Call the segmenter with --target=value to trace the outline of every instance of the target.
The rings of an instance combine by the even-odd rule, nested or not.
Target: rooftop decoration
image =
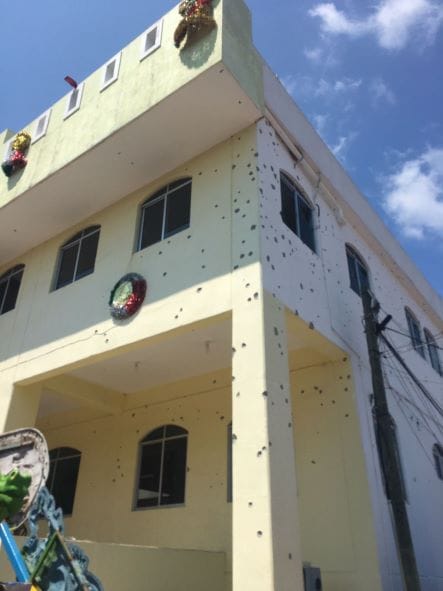
[[[145,298],[147,286],[145,280],[141,275],[134,273],[129,273],[121,278],[116,284],[111,292],[109,303],[110,313],[113,318],[119,320],[123,320],[131,317],[139,310]]]
[[[7,177],[9,177],[19,170],[24,168],[28,164],[25,155],[31,143],[31,136],[27,131],[23,131],[17,134],[11,145],[11,150],[6,161],[4,161],[1,166],[4,173]]]
[[[183,17],[176,29],[174,35],[174,45],[179,48],[183,40],[193,34],[205,29],[208,31],[214,28],[216,25],[213,15],[212,0],[183,0],[179,6],[179,14]]]

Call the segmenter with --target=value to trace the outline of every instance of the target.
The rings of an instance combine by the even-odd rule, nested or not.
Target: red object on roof
[[[69,76],[65,76],[64,80],[75,89],[76,87],[77,89],[78,84],[73,78]]]

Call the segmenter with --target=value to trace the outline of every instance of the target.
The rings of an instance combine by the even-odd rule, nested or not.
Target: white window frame
[[[81,106],[83,92],[84,86],[84,81],[77,86],[77,88],[72,90],[67,96],[67,100],[63,119],[65,120],[79,110]],[[77,98],[75,106],[70,109],[70,104],[71,98],[73,94],[77,89],[78,93]]]
[[[121,51],[108,61],[103,67],[102,83],[100,91],[102,91],[109,87],[113,83],[118,79],[121,59],[122,51]],[[108,80],[106,80],[106,74],[108,68],[114,61],[114,69],[113,76]]]
[[[141,35],[140,54],[140,61],[144,60],[144,59],[150,55],[155,51],[161,46],[162,35],[163,23],[163,18],[149,28]],[[156,37],[155,42],[153,46],[146,50],[146,42],[147,36],[156,28]]]
[[[35,124],[34,131],[31,142],[33,144],[46,135],[47,130],[51,113],[51,109],[49,109],[38,117]],[[43,127],[41,132],[37,133],[38,128],[39,124],[42,119],[44,119]]]

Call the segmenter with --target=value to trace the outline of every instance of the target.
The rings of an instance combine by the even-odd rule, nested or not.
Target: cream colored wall
[[[98,544],[90,542],[80,542],[79,544],[89,557],[90,561],[89,566],[90,572],[99,577],[104,589],[108,591],[120,591],[128,589],[132,591],[145,591],[148,585],[149,589],[153,591],[177,590],[186,591],[224,591],[224,580],[225,557],[223,553],[196,551],[176,551],[171,549],[153,548],[108,544]],[[0,580],[5,581],[13,581],[15,577],[6,559],[6,555],[3,551],[0,555]]]
[[[105,138],[161,101],[221,60],[222,46],[222,11],[223,3],[219,2],[215,10],[215,15],[219,28],[210,33],[211,51],[204,60],[195,59],[188,62],[177,58],[178,52],[173,43],[173,33],[180,20],[177,6],[164,16],[161,47],[140,62],[140,36],[123,49],[118,80],[101,92],[103,71],[102,66],[85,79],[81,108],[65,120],[64,116],[69,93],[47,109],[52,108],[46,135],[30,147],[28,162],[19,183],[12,186],[2,194],[1,205],[13,199],[28,188],[40,182],[100,142]],[[26,126],[33,136],[38,119]],[[155,23],[146,23],[147,28]]]
[[[26,266],[15,310],[0,316],[0,333],[10,335],[8,339],[0,339],[0,381],[11,382],[40,380],[43,375],[60,372],[64,367],[93,362],[94,358],[111,355],[152,336],[231,309],[231,241],[230,237],[231,223],[232,161],[237,163],[235,186],[246,197],[256,195],[256,186],[250,180],[250,161],[255,150],[255,129],[250,129],[220,145],[153,184],[125,197],[120,202],[36,248],[14,263],[22,263]],[[140,203],[165,183],[184,176],[193,178],[190,228],[139,252],[134,252]],[[59,290],[51,291],[59,248],[73,234],[91,224],[101,224],[101,231],[94,273]],[[141,273],[149,283],[145,303],[135,318],[126,323],[116,323],[109,317],[108,304],[110,291],[121,276],[131,271]]]
[[[377,554],[363,447],[361,443],[359,419],[355,401],[354,381],[350,364],[347,357],[338,362],[304,368],[291,373],[291,380],[299,511],[302,533],[301,538],[303,559],[321,568],[324,591],[374,591],[381,588],[381,582],[377,567]]]
[[[46,436],[50,449],[62,446],[74,447],[82,452],[73,516],[66,518],[66,534],[79,539],[88,539],[98,542],[130,544],[176,548],[221,551],[231,556],[231,504],[227,502],[227,428],[231,416],[230,371],[221,371],[196,378],[128,396],[127,408],[120,416],[91,419],[76,412],[48,416],[38,424]],[[139,441],[152,430],[164,424],[177,424],[189,431],[188,442],[185,502],[182,507],[167,507],[132,510],[135,489]]]

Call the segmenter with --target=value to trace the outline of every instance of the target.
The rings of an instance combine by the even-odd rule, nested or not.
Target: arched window
[[[425,353],[424,346],[422,340],[420,324],[414,314],[407,308],[405,308],[405,313],[412,345],[415,350],[425,359]]]
[[[435,464],[437,475],[440,480],[443,480],[443,447],[440,445],[436,443],[433,447],[433,453]]]
[[[192,182],[192,178],[183,178],[165,186],[151,196],[142,204],[137,244],[136,250],[141,250],[189,227],[190,223],[190,215]]]
[[[346,253],[349,273],[351,289],[360,296],[361,296],[364,291],[369,288],[369,275],[367,267],[361,257],[352,246],[346,244]]]
[[[183,504],[185,497],[187,443],[188,431],[176,425],[165,425],[150,432],[140,443],[135,508]]]
[[[280,176],[281,204],[281,216],[283,221],[311,250],[315,252],[315,245],[313,215],[313,209],[309,202],[296,185],[285,173],[281,171]]]
[[[12,310],[15,308],[16,303],[25,266],[23,265],[17,265],[9,270],[0,277],[0,315]]]
[[[443,375],[443,372],[440,359],[439,353],[439,349],[435,340],[435,339],[428,329],[424,329],[424,333],[430,361],[433,368],[439,375]]]
[[[57,271],[55,280],[54,289],[58,289],[92,273],[94,270],[97,250],[100,232],[100,226],[96,225],[87,228],[78,233],[64,243],[60,250],[59,254]]]
[[[56,505],[62,509],[65,516],[72,515],[77,482],[81,457],[81,452],[77,449],[66,447],[62,447],[51,450],[49,454],[50,460],[50,470],[47,483],[47,487],[55,499]]]

